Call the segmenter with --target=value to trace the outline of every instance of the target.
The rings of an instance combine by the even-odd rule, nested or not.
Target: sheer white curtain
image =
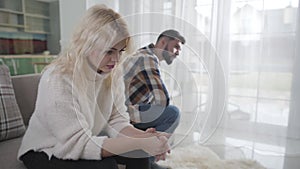
[[[190,132],[198,133],[197,138],[200,143],[208,143],[217,133],[216,128],[224,131],[222,141],[226,144],[235,145],[241,143],[256,145],[258,150],[277,151],[276,153],[287,153],[289,142],[281,138],[300,140],[300,94],[298,89],[300,85],[299,68],[299,27],[300,19],[299,15],[298,0],[167,0],[161,1],[143,0],[124,0],[110,2],[111,6],[120,12],[128,22],[138,48],[155,41],[159,33],[166,29],[171,28],[177,29],[186,37],[187,41],[183,48],[180,56],[173,65],[169,66],[162,64],[162,72],[173,100],[171,101],[182,109],[181,123],[177,132],[183,135]],[[300,145],[293,149],[293,155],[300,153]],[[243,136],[236,137],[234,132],[241,132]],[[279,138],[272,141],[265,139],[269,137]],[[260,145],[272,145],[263,147]]]
[[[187,42],[178,61],[172,66],[163,66],[166,71],[176,81],[170,88],[176,91],[176,85],[181,91],[181,106],[188,112],[195,110],[194,103],[189,101],[187,106],[182,104],[186,98],[184,93],[193,94],[192,90],[197,90],[197,106],[207,102],[206,108],[214,110],[208,103],[218,102],[219,92],[226,94],[226,109],[223,119],[231,123],[223,123],[223,126],[248,130],[258,130],[254,132],[266,132],[271,135],[286,136],[289,124],[292,120],[290,114],[291,93],[297,90],[291,88],[293,80],[297,78],[292,70],[300,51],[296,51],[296,32],[298,4],[297,0],[284,1],[280,0],[175,0],[158,1],[143,0],[125,0],[116,2],[120,13],[127,17],[130,26],[136,39],[136,46],[140,47],[156,40],[158,34],[165,29],[170,28],[177,29],[187,37]],[[225,87],[219,85],[219,78],[226,79],[221,81]],[[208,39],[213,47],[206,47]],[[270,132],[270,129],[276,129],[277,132]],[[205,55],[213,55],[218,57],[209,57]],[[260,130],[256,127],[263,128],[267,130]],[[218,72],[225,72],[224,76]],[[224,106],[221,102],[217,106]],[[217,113],[216,119],[221,116]],[[216,70],[221,66],[221,71]],[[215,52],[209,51],[215,48]],[[223,89],[227,91],[217,91]]]

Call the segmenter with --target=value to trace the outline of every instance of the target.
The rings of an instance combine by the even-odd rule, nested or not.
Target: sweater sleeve
[[[127,108],[125,104],[125,89],[124,82],[122,78],[120,78],[122,74],[122,69],[117,69],[113,72],[112,77],[112,82],[113,100],[113,107],[111,115],[109,119],[108,124],[107,131],[110,137],[117,137],[117,136],[124,127],[131,126],[129,122],[129,115],[127,111]]]
[[[154,56],[146,56],[144,58],[141,71],[136,75],[139,80],[144,84],[145,84],[153,97],[152,104],[164,106],[168,106],[169,104],[169,100],[170,100],[168,92],[162,79],[161,76],[158,63],[158,59],[153,57]]]
[[[55,76],[41,82],[45,87],[41,92],[41,97],[38,98],[39,107],[43,107],[43,113],[41,119],[44,119],[45,124],[51,134],[57,139],[57,143],[55,145],[52,150],[53,155],[58,158],[65,159],[71,159],[75,160],[80,159],[101,160],[101,149],[103,142],[106,137],[100,137],[92,135],[92,124],[90,121],[91,117],[85,112],[89,110],[82,110],[82,107],[79,103],[78,99],[78,95],[76,95],[76,90],[72,84],[72,82],[70,79],[63,77]]]

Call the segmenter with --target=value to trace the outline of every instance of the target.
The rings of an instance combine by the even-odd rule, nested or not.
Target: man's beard
[[[171,58],[171,57],[168,51],[168,46],[166,46],[163,51],[162,54],[163,57],[167,64],[170,65],[173,61]]]

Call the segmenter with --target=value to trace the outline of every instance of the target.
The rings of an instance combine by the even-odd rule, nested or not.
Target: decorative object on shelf
[[[34,0],[0,0],[0,34],[6,33],[14,36],[12,37],[6,37],[0,36],[0,54],[36,54],[41,53],[45,50],[49,50],[53,53],[59,53],[60,49],[59,42],[60,36],[59,5],[58,1],[47,1],[43,2]],[[43,38],[37,37],[35,36],[43,36]],[[28,36],[25,39],[24,36]]]
[[[0,60],[4,61],[2,62],[9,66],[11,75],[18,75],[36,73],[40,73],[43,68],[53,60],[56,56],[57,55],[46,55],[42,54],[36,55],[24,54],[26,55],[0,55]]]
[[[49,3],[45,2],[41,2],[33,0],[1,0],[0,3],[0,31],[9,32],[23,32],[43,34],[50,34],[50,16]]]
[[[0,32],[0,54],[34,54],[41,53],[46,50],[47,50],[47,38],[45,35],[41,34],[34,34],[24,33],[20,32],[18,33]]]

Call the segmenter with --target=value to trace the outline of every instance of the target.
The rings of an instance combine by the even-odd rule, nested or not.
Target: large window
[[[229,98],[228,111],[230,118],[257,123],[262,123],[283,126],[288,126],[289,104],[292,76],[292,65],[294,56],[296,19],[297,1],[261,0],[244,1],[242,0],[234,0],[231,5],[230,39],[231,43],[229,85]]]

